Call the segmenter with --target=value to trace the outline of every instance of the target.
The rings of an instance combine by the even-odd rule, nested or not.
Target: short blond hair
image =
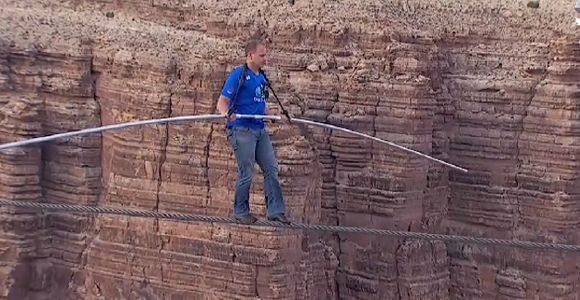
[[[246,56],[253,52],[261,45],[265,46],[266,45],[266,41],[262,39],[258,38],[253,38],[246,43],[245,48],[245,54]]]

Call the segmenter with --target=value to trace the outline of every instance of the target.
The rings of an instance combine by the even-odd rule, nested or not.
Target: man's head
[[[249,41],[246,45],[245,50],[247,62],[258,68],[261,68],[267,64],[267,56],[266,58],[267,52],[266,45],[264,41],[257,39]]]

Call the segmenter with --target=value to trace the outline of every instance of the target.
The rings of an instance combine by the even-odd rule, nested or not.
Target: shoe
[[[247,214],[249,215],[241,216],[235,216],[235,219],[239,221],[244,224],[252,224],[256,222],[257,220],[258,219],[251,214]]]
[[[284,214],[280,214],[272,217],[268,217],[268,220],[271,221],[275,221],[280,222],[284,224],[290,224],[291,222],[286,218]]]

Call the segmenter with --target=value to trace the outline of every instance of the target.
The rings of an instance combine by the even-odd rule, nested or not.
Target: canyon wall
[[[175,1],[36,1],[32,3],[0,0],[0,37],[0,143],[114,123],[173,116],[215,113],[215,103],[227,72],[243,61],[241,47],[249,36],[262,34],[270,39],[270,65],[266,70],[280,98],[294,115],[345,127],[385,139],[470,169],[464,174],[389,147],[333,131],[275,124],[269,126],[280,163],[280,175],[291,220],[301,222],[580,244],[576,190],[578,142],[576,104],[580,96],[580,41],[573,25],[573,4],[560,0],[532,9],[523,1],[333,1],[307,0],[258,2],[181,0]],[[149,219],[39,212],[34,210],[2,208],[0,296],[5,299],[444,299],[573,299],[580,296],[578,257],[569,253],[533,251],[432,241],[401,240],[356,234],[328,234],[249,226],[161,221]],[[222,122],[148,126],[0,151],[0,197],[10,199],[132,208],[225,216],[230,216],[237,165],[225,140]],[[265,210],[260,172],[251,191],[252,210],[263,219]]]

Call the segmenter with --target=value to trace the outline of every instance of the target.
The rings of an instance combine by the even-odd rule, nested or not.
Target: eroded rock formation
[[[240,47],[248,36],[261,33],[272,39],[269,73],[278,94],[295,115],[356,129],[467,167],[471,172],[465,175],[385,146],[331,131],[275,125],[270,127],[280,162],[282,181],[291,218],[301,222],[578,243],[576,199],[578,136],[575,104],[580,96],[580,45],[574,32],[572,4],[559,0],[533,10],[521,1],[297,1],[291,6],[286,0],[252,3],[241,1],[38,1],[31,3],[3,0],[0,10],[0,96],[0,142],[141,119],[212,113],[225,76],[240,60]],[[331,235],[233,225],[193,224],[146,219],[52,213],[44,214],[31,210],[2,209],[0,297],[12,299],[451,299],[573,298],[579,295],[577,257],[567,253],[549,253],[436,242],[403,240],[351,234]],[[236,168],[220,123],[196,123],[150,126],[8,150],[0,152],[0,197],[11,199],[120,207],[229,216]],[[265,215],[261,176],[256,176],[251,201],[254,213]]]

